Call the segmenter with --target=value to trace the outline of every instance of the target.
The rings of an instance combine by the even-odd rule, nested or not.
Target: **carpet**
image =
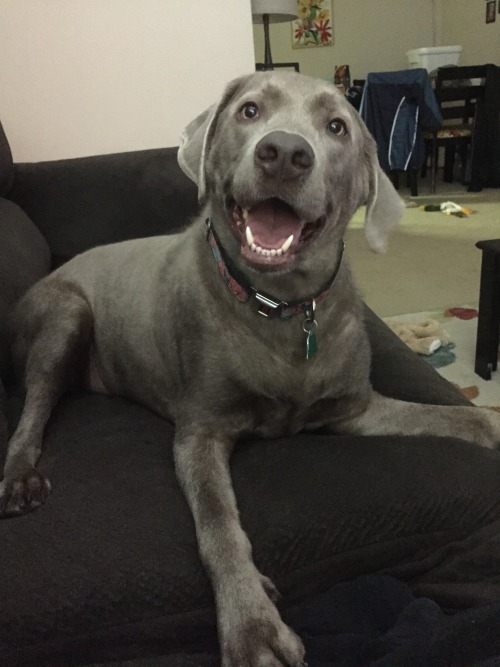
[[[478,313],[476,309],[464,306],[438,311],[426,311],[383,318],[385,322],[393,326],[400,323],[411,325],[418,324],[430,319],[437,321],[449,336],[449,342],[444,344],[431,354],[427,355],[420,355],[424,360],[435,368],[443,377],[456,386],[473,404],[492,408],[500,412],[500,370],[493,373],[491,380],[486,381],[474,372],[475,353]]]

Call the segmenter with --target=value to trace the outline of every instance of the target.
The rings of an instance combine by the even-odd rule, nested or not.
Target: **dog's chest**
[[[293,435],[302,431],[316,431],[322,429],[334,427],[338,415],[344,411],[346,397],[334,397],[324,398],[308,404],[284,399],[273,399],[260,397],[259,399],[251,401],[249,406],[252,410],[252,425],[251,432],[262,437],[277,437]]]
[[[245,413],[249,414],[253,432],[265,437],[276,437],[293,434],[305,430],[316,430],[330,423],[338,411],[339,406],[349,394],[349,385],[344,377],[336,372],[335,364],[326,364],[319,355],[316,360],[298,359],[286,364],[281,360],[271,360],[240,387],[241,393],[238,400],[241,404]]]
[[[318,326],[317,353],[307,359],[307,336],[300,322],[269,323],[272,336],[254,335],[252,339],[239,339],[239,349],[245,352],[244,357],[239,356],[231,371],[233,396],[246,414],[251,413],[252,430],[265,438],[291,434],[304,430],[316,430],[334,423],[337,416],[349,409],[347,405],[366,383],[369,365],[369,348],[360,328],[353,319],[339,326]]]

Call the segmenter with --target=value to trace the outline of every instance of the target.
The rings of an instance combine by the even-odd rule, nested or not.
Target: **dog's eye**
[[[241,117],[247,120],[253,120],[259,117],[259,110],[256,104],[252,102],[245,104],[240,110]]]
[[[346,125],[344,121],[340,119],[334,119],[328,123],[328,129],[333,135],[340,136],[346,134],[347,130]]]

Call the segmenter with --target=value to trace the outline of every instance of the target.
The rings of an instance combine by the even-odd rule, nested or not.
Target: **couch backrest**
[[[14,184],[8,196],[24,210],[43,233],[50,246],[55,266],[94,246],[128,239],[169,233],[179,230],[196,214],[198,207],[196,186],[186,177],[177,164],[177,148],[158,149],[46,162],[16,164]]]
[[[9,144],[1,123],[0,121],[0,197],[6,195],[11,188],[14,178],[14,169],[11,151]]]

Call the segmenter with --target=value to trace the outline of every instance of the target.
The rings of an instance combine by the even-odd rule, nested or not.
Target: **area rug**
[[[422,323],[430,319],[438,322],[448,335],[450,340],[431,354],[419,356],[435,368],[443,377],[456,386],[473,404],[490,407],[500,412],[500,369],[492,374],[492,379],[487,382],[474,372],[475,352],[478,313],[476,309],[466,306],[461,306],[439,311],[426,311],[384,318],[387,323],[392,325],[401,323],[410,325]]]

